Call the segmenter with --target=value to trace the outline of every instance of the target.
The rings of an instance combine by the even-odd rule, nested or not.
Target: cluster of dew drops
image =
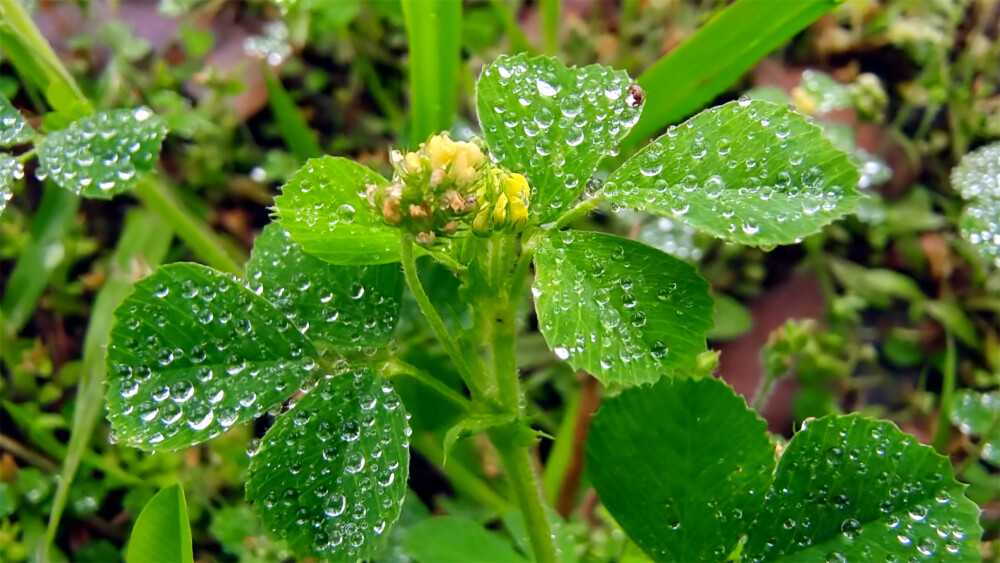
[[[84,117],[66,129],[52,133],[45,140],[39,151],[39,166],[36,171],[37,179],[42,180],[50,176],[64,187],[72,186],[77,194],[96,185],[100,193],[115,193],[133,184],[138,171],[151,169],[159,144],[166,132],[165,125],[147,108],[141,107],[131,110],[115,110]]]
[[[632,276],[606,272],[607,261],[589,248],[584,248],[582,260],[574,258],[571,263],[585,267],[570,268],[565,265],[557,269],[563,272],[573,271],[570,281],[564,278],[554,279],[534,285],[532,291],[536,300],[547,294],[561,314],[555,315],[553,320],[545,320],[542,328],[546,333],[561,336],[566,329],[572,329],[554,349],[555,354],[563,361],[577,354],[599,358],[599,365],[609,376],[629,370],[631,366],[647,363],[655,369],[662,367],[670,352],[668,346],[661,340],[647,342],[643,334],[650,315],[657,314],[640,306],[639,290],[646,283],[641,272],[637,270]],[[657,303],[669,304],[669,309],[681,316],[694,307],[691,299],[676,282],[669,282],[658,289],[655,298]],[[567,254],[574,251],[575,232],[568,230],[558,234],[561,243],[555,247],[554,258],[558,264],[568,259]],[[598,308],[597,317],[601,331],[582,330],[573,311],[585,311],[596,304]],[[612,250],[611,261],[625,268],[629,268],[624,247],[618,246]]]
[[[743,95],[737,102],[707,110],[707,118],[701,115],[678,126],[670,126],[664,135],[651,143],[601,188],[609,199],[635,202],[637,206],[665,202],[674,217],[681,218],[690,212],[692,202],[701,208],[710,203],[712,212],[731,234],[738,231],[753,237],[761,231],[761,223],[782,223],[835,210],[845,195],[844,186],[828,184],[823,170],[817,166],[803,166],[807,156],[801,147],[797,147],[790,121],[790,110],[775,118],[761,114],[750,98]],[[707,125],[730,129],[735,118],[748,123],[743,138],[718,137],[710,139],[702,129]],[[739,172],[740,185],[728,185],[720,171],[725,171],[724,176],[732,177]],[[743,148],[749,153],[765,152],[763,157],[745,157]],[[772,199],[782,202],[774,206],[765,203]],[[681,180],[673,185],[669,179],[681,176]],[[772,134],[776,142],[764,137]]]
[[[941,517],[936,514],[956,502],[952,494],[944,488],[945,476],[939,472],[931,473],[927,479],[904,482],[892,468],[899,465],[913,462],[904,459],[905,452],[917,445],[910,436],[899,437],[899,432],[886,423],[878,423],[869,430],[874,445],[871,450],[814,444],[809,451],[807,464],[792,462],[790,470],[810,472],[811,480],[804,498],[809,505],[830,506],[844,514],[857,513],[868,500],[863,496],[885,492],[888,497],[878,503],[879,520],[864,525],[854,517],[848,516],[840,522],[840,532],[846,541],[862,545],[862,560],[872,560],[869,544],[879,545],[887,535],[904,548],[911,548],[921,561],[946,554],[953,556],[961,551],[966,537],[960,522],[955,517]],[[787,517],[780,523],[796,549],[808,549],[816,535],[813,521],[807,516],[802,518]],[[786,506],[797,492],[784,487],[779,489],[772,486],[765,496],[765,509]],[[875,478],[877,491],[858,491],[855,479],[845,479],[836,475],[867,475],[870,465],[879,470]],[[830,551],[826,560],[833,563],[845,563],[848,556],[838,551]],[[766,555],[777,549],[784,549],[774,537],[765,543]],[[811,510],[801,501],[795,501],[794,514],[808,514]],[[853,427],[838,430],[841,440],[847,442]],[[902,563],[902,559],[890,554],[886,560],[895,563]],[[840,482],[838,491],[831,491],[829,484]],[[819,468],[810,460],[818,460]],[[803,429],[808,426],[808,419],[803,425]],[[751,557],[752,561],[765,560]],[[852,496],[848,490],[857,492]]]
[[[299,222],[312,229],[324,228],[330,232],[336,232],[340,226],[352,226],[356,236],[362,238],[366,236],[365,229],[374,237],[384,236],[383,226],[378,220],[366,224],[356,223],[357,209],[364,209],[368,204],[366,192],[366,184],[385,181],[377,176],[370,177],[366,176],[357,181],[354,194],[354,202],[346,201],[342,198],[332,201],[323,197],[317,197],[311,201],[305,197],[296,198],[303,204],[295,210],[294,215],[284,217],[285,221],[292,220]],[[314,188],[332,185],[341,185],[344,181],[343,171],[331,169],[329,161],[314,160],[301,170],[296,175],[282,190],[287,194],[294,193],[298,196],[307,196]],[[370,252],[373,260],[381,259],[378,250]]]
[[[345,405],[335,417],[325,416],[300,404],[289,411],[290,421],[278,433],[268,432],[263,446],[280,448],[282,455],[267,457],[267,466],[257,469],[269,477],[286,473],[295,486],[266,493],[262,507],[270,513],[269,520],[280,523],[274,531],[284,538],[293,534],[306,540],[315,550],[347,557],[353,556],[369,541],[384,533],[388,524],[398,517],[406,484],[407,447],[411,430],[407,422],[410,417],[400,406],[400,400],[388,382],[382,381],[369,372],[359,371],[354,374],[350,383],[327,381],[313,391],[324,401],[340,401]],[[262,442],[254,440],[246,448],[251,458],[261,452]],[[336,460],[341,460],[343,468],[339,474],[332,474]],[[404,427],[402,441],[393,429],[400,424]],[[318,502],[323,511],[315,510]],[[320,452],[316,456],[317,439]]]
[[[969,202],[965,211],[972,220],[963,222],[962,228],[964,237],[993,259],[995,265],[1000,268],[1000,143],[981,148],[967,155],[953,173],[953,184],[960,192],[963,198]]]
[[[326,280],[321,276],[315,277],[305,273],[315,267],[330,269],[330,265],[306,254],[291,242],[290,234],[286,231],[281,234],[281,245],[274,249],[262,247],[260,260],[266,263],[266,269],[273,272],[294,271],[286,282],[264,278],[264,268],[251,272],[248,286],[254,293],[267,299],[286,315],[289,321],[293,322],[303,334],[315,340],[327,340],[325,331],[335,331],[340,347],[348,342],[355,343],[389,334],[395,327],[399,305],[394,297],[381,294],[375,286],[365,284],[380,266],[362,266],[349,268],[353,279],[345,284],[343,279]],[[361,347],[358,352],[373,354],[377,350]],[[311,326],[310,319],[324,321],[316,327]],[[308,317],[299,313],[306,308],[310,309]]]
[[[624,136],[639,119],[642,100],[641,90],[630,83],[624,73],[597,66],[569,69],[573,77],[557,76],[551,61],[526,61],[502,57],[483,71],[485,77],[496,78],[507,100],[516,99],[516,103],[499,101],[492,108],[499,120],[492,116],[480,116],[491,141],[491,157],[509,168],[524,171],[534,191],[541,182],[559,182],[566,188],[566,193],[556,192],[550,204],[555,210],[571,202],[582,186],[592,190],[598,184],[572,171],[580,168],[581,149],[586,149],[594,156],[589,164],[595,167],[601,156],[618,154],[617,140]],[[567,153],[573,155],[567,163]]]
[[[132,359],[113,366],[113,379],[124,402],[121,414],[111,413],[112,422],[121,417],[140,420],[139,428],[127,423],[126,440],[133,445],[147,444],[153,446],[175,435],[185,427],[198,432],[208,431],[207,439],[218,435],[236,423],[261,415],[264,403],[279,401],[292,393],[294,384],[306,380],[316,363],[297,342],[302,338],[271,339],[264,344],[253,337],[254,323],[260,323],[280,333],[298,330],[286,317],[254,310],[253,295],[231,274],[219,274],[204,284],[187,278],[175,288],[162,283],[152,285],[152,302],[128,307],[122,322],[130,334],[121,341],[112,344],[108,357]],[[175,290],[186,301],[198,327],[199,341],[184,349],[172,343],[171,329],[165,316],[176,313],[165,300]],[[161,382],[159,374],[168,370],[181,370],[193,374],[166,385]],[[254,388],[233,389],[227,378],[242,376]],[[258,357],[267,352],[273,354],[273,361],[248,363],[247,357]],[[207,365],[209,356],[217,357],[221,353],[227,358],[222,366]],[[136,350],[153,350],[151,359]],[[217,299],[226,303],[224,308],[212,302]],[[263,389],[268,397],[259,397]]]

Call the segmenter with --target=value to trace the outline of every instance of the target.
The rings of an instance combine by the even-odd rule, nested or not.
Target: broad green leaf
[[[461,58],[462,3],[449,0],[403,0],[401,4],[409,49],[409,71],[411,123],[410,134],[412,147],[424,141],[432,134],[444,130],[449,130],[455,113]],[[339,5],[336,11],[344,11]]]
[[[731,340],[739,337],[750,331],[753,326],[753,318],[749,310],[739,301],[725,294],[714,294],[715,306],[714,323],[707,333],[708,338],[714,340]]]
[[[532,188],[530,203],[531,221],[542,223],[550,221],[571,204],[584,192],[601,159],[607,154],[617,154],[617,145],[639,118],[643,99],[634,97],[630,89],[632,81],[625,72],[597,65],[582,67],[567,67],[557,59],[542,56],[532,57],[523,54],[513,57],[502,56],[485,67],[477,83],[476,104],[481,126],[494,158],[507,169],[524,174]]]
[[[592,421],[586,444],[586,470],[602,502],[630,538],[655,561],[723,561],[748,530],[749,520],[770,484],[775,451],[766,434],[766,424],[721,380],[702,378],[658,382],[653,387],[625,390],[621,395],[607,400]]]
[[[2,213],[13,194],[13,189],[15,182],[23,178],[24,174],[23,166],[12,156],[8,153],[0,152],[0,213]]]
[[[860,175],[846,155],[825,139],[820,128],[808,122],[803,116],[771,103],[744,99],[704,111],[681,125],[668,129],[667,133],[636,154],[611,175],[603,187],[604,197],[615,203],[656,212],[678,219],[721,238],[748,245],[767,246],[792,243],[857,208],[860,196],[854,189]]]
[[[175,484],[160,490],[144,507],[138,517],[131,533],[126,558],[127,563],[193,563],[193,552],[191,532],[184,492],[180,485]]]
[[[344,265],[389,263],[399,261],[399,233],[378,215],[366,198],[366,185],[373,184],[380,186],[387,185],[388,181],[368,168],[344,158],[325,156],[307,162],[282,189],[283,194],[275,199],[277,214],[285,228],[305,252],[331,263]]]
[[[514,550],[509,541],[494,532],[486,530],[480,523],[468,519],[452,516],[445,516],[425,520],[412,527],[404,537],[404,549],[419,563],[464,563],[468,562],[487,563],[508,563],[525,561],[524,557]]]
[[[166,129],[162,120],[145,107],[132,110],[114,110],[80,118],[64,129],[48,134],[38,146],[39,163],[46,174],[62,187],[84,197],[108,199],[132,187],[141,176],[151,171],[156,164]]]
[[[977,546],[982,532],[977,506],[963,495],[965,486],[955,481],[950,461],[888,422],[866,419],[856,415],[831,415],[811,422],[793,437],[785,449],[764,504],[753,523],[743,553],[746,561],[884,561],[890,560],[979,561]]]
[[[696,33],[666,55],[639,77],[639,84],[646,90],[651,103],[633,132],[622,144],[627,150],[636,147],[665,126],[675,123],[703,107],[730,86],[759,60],[838,5],[843,0],[797,0],[793,2],[776,2],[772,0],[738,0],[711,19]]]
[[[390,339],[398,320],[402,297],[403,277],[397,264],[345,266],[333,265],[307,254],[290,237],[278,221],[266,226],[256,240],[247,271],[251,289],[268,299],[316,344],[339,349],[386,345]]]
[[[993,143],[966,155],[952,172],[952,184],[968,203],[960,221],[962,234],[979,252],[989,262],[1000,268],[1000,143]]]
[[[602,233],[565,231],[554,235],[540,244],[536,256],[537,275],[533,288],[541,332],[558,357],[569,362],[574,368],[587,370],[604,383],[640,384],[654,382],[663,375],[672,375],[675,370],[694,368],[698,354],[706,348],[705,333],[711,327],[713,303],[706,283],[689,264],[644,244]]]
[[[325,380],[298,401],[292,409],[280,416],[264,437],[258,451],[252,453],[246,495],[268,528],[301,556],[313,554],[323,559],[350,561],[368,559],[379,545],[381,537],[398,519],[406,492],[409,460],[407,414],[389,383],[381,379],[368,367],[357,367],[352,370]]]
[[[6,97],[0,94],[0,147],[10,147],[26,143],[32,140],[35,133],[34,129],[28,123],[20,113],[10,102]]]
[[[980,456],[994,465],[1000,466],[1000,395],[997,391],[987,392],[978,392],[966,389],[957,392],[953,397],[950,414],[951,422],[960,428],[963,434],[979,437]]]
[[[890,306],[893,298],[897,298],[916,303],[920,303],[925,300],[925,296],[921,288],[911,277],[889,269],[869,268],[844,260],[834,259],[828,262],[832,273],[843,286],[849,289],[852,294],[863,298],[873,305],[884,308]]]
[[[315,365],[316,353],[309,341],[270,303],[253,293],[234,277],[197,264],[177,263],[162,267],[135,285],[133,293],[117,308],[108,351],[109,387],[107,394],[109,418],[118,436],[130,445],[149,450],[182,448],[216,436],[230,427],[249,420],[292,394],[307,378]]]

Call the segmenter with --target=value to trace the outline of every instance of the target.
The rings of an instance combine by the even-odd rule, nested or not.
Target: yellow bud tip
[[[420,158],[418,154],[413,152],[406,153],[405,159],[407,170],[410,174],[419,174],[421,167],[421,162]]]

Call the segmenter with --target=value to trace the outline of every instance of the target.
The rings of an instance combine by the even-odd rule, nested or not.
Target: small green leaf
[[[911,277],[889,269],[869,268],[844,260],[832,259],[829,263],[831,271],[840,283],[854,295],[861,297],[873,305],[884,308],[890,306],[894,297],[916,303],[921,303],[926,299],[922,289]]]
[[[522,54],[512,57],[502,56],[485,67],[477,83],[476,103],[480,124],[494,157],[507,169],[524,174],[532,188],[530,204],[532,222],[541,223],[550,221],[582,195],[603,156],[617,153],[617,144],[639,119],[642,103],[631,92],[632,81],[625,72],[597,65],[582,67],[567,67],[557,59],[543,56],[533,57]]]
[[[380,538],[399,518],[407,487],[409,456],[407,415],[391,385],[377,377],[369,367],[358,367],[349,372],[325,380],[298,401],[292,409],[280,416],[264,437],[260,449],[253,454],[246,494],[267,527],[302,557],[313,554],[323,559],[350,561],[368,559],[380,544]]]
[[[854,189],[860,175],[846,155],[825,139],[821,130],[800,115],[771,103],[746,99],[710,109],[675,127],[640,151],[612,174],[603,187],[603,196],[615,203],[656,212],[685,222],[694,227],[731,241],[756,246],[769,246],[792,243],[815,232],[828,223],[856,209],[860,196]]]
[[[309,160],[282,189],[283,194],[275,199],[277,214],[285,228],[305,252],[334,264],[348,265],[389,263],[399,261],[399,233],[378,215],[366,198],[366,186],[371,183],[381,187],[388,184],[387,180],[364,166],[343,158],[327,156]]]
[[[724,294],[714,294],[715,305],[714,322],[713,326],[705,335],[711,340],[731,340],[739,337],[750,331],[753,326],[753,318],[748,308],[736,299]]]
[[[24,177],[24,167],[14,157],[7,153],[0,152],[0,213],[2,213],[8,202],[13,197],[13,189],[15,182]]]
[[[146,108],[141,107],[133,110],[114,110],[80,118],[66,128],[47,135],[38,147],[39,162],[46,174],[62,187],[74,193],[91,198],[109,199],[133,186],[141,176],[149,172],[156,164],[166,129],[163,121]]]
[[[447,431],[443,441],[443,452],[446,459],[456,442],[463,438],[484,432],[490,429],[509,425],[515,422],[517,418],[515,414],[505,413],[473,413],[461,419]],[[532,432],[529,426],[527,431]]]
[[[463,563],[467,562],[488,563],[508,563],[525,561],[524,557],[514,550],[509,541],[472,520],[453,516],[425,519],[411,528],[404,537],[404,549],[419,563]]]
[[[336,266],[304,253],[299,245],[292,240],[279,222],[275,221],[266,226],[256,240],[247,269],[251,289],[266,298],[294,322],[299,329],[315,343],[341,349],[385,345],[391,338],[397,322],[402,298],[403,277],[399,265]]]
[[[697,355],[706,348],[705,334],[712,324],[712,302],[706,283],[689,264],[644,244],[602,233],[565,231],[556,234],[541,243],[536,256],[537,275],[533,289],[541,332],[558,357],[569,362],[574,368],[587,370],[604,383],[642,384],[652,382],[677,370],[695,368]]]
[[[966,389],[957,392],[953,397],[950,415],[951,422],[960,428],[963,434],[980,437],[979,447],[981,457],[996,466],[1000,466],[1000,393],[994,392],[978,392]]]
[[[963,495],[965,486],[955,481],[950,461],[888,422],[865,419],[858,415],[831,415],[808,423],[807,427],[795,435],[785,449],[763,507],[753,523],[743,552],[746,561],[855,561],[888,560],[979,561],[978,544],[982,532],[977,506]]]
[[[952,184],[968,203],[960,222],[963,237],[971,243],[987,261],[992,262],[996,267],[1000,267],[1000,143],[993,143],[966,155],[952,172]]]
[[[234,425],[251,419],[292,394],[307,378],[315,364],[316,353],[312,346],[278,309],[242,285],[235,277],[198,264],[176,263],[162,267],[135,285],[133,293],[117,308],[108,351],[109,387],[107,394],[109,418],[118,436],[130,445],[149,450],[182,448],[214,437]]]
[[[623,529],[654,561],[723,561],[748,530],[749,518],[762,501],[770,481],[776,452],[766,436],[766,425],[723,381],[706,378],[662,381],[649,388],[630,389],[606,401],[593,420],[586,444],[586,464],[588,475],[604,505]]]
[[[26,143],[32,140],[35,133],[34,129],[28,123],[20,113],[10,102],[6,97],[0,94],[0,147],[10,147]]]
[[[192,538],[184,493],[180,485],[175,484],[161,490],[145,505],[136,521],[129,540],[126,558],[127,563],[188,563],[193,562]]]

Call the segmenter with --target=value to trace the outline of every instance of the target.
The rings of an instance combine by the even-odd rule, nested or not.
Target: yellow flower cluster
[[[395,172],[392,184],[381,187],[374,184],[366,186],[368,199],[386,221],[416,234],[418,241],[428,246],[434,244],[437,236],[453,234],[471,218],[471,229],[476,235],[487,236],[494,230],[515,231],[527,223],[530,189],[524,176],[491,166],[477,142],[453,141],[446,132],[433,136],[416,151],[404,153],[393,150],[389,157]]]
[[[478,234],[484,235],[494,230],[515,231],[520,229],[526,224],[528,217],[528,205],[530,193],[530,188],[526,179],[523,175],[516,173],[507,173],[499,169],[492,169],[491,174],[491,181],[484,184],[477,193],[477,200],[481,202],[479,210],[472,223],[473,230]],[[490,195],[489,191],[495,192]]]

